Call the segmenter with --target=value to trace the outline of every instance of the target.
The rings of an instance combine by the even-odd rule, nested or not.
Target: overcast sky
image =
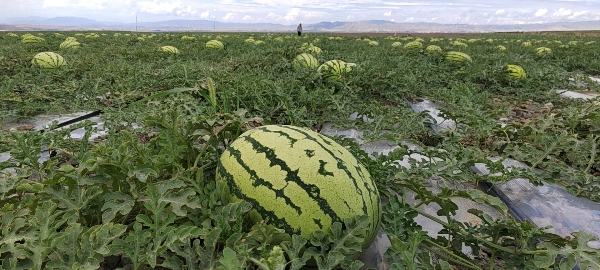
[[[211,0],[1,0],[0,17],[7,18],[32,16],[51,17],[66,16],[83,17],[101,21],[134,22],[136,14],[139,22],[145,22],[176,19],[202,19],[229,22],[263,22],[293,25],[300,23],[310,24],[325,21],[343,21],[386,20],[396,22],[424,22],[480,24],[514,24],[571,21],[600,20],[600,0],[509,0],[487,1],[455,0],[448,1],[440,0],[419,1],[413,0],[398,1],[384,0],[354,0],[348,1],[334,0]]]

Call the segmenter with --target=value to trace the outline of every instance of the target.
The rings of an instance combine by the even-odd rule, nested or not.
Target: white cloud
[[[68,0],[44,0],[43,6],[41,7],[65,7],[69,5]]]
[[[414,17],[409,17],[411,18],[408,18],[404,21],[414,21]]]
[[[548,11],[548,9],[547,9],[543,8],[545,9],[540,9],[536,11],[534,15],[537,17],[539,17],[545,15]]]
[[[354,15],[348,15],[346,19],[346,21],[351,21],[356,18],[355,17]]]
[[[238,14],[234,12],[230,12],[228,13],[223,17],[221,18],[224,20],[231,20],[236,18],[234,17]]]
[[[496,11],[495,14],[497,15],[504,14],[506,12],[505,9],[500,9]]]
[[[561,17],[568,16],[572,14],[572,11],[569,9],[560,8],[560,9],[554,12],[553,16],[556,17]]]
[[[153,1],[141,1],[137,3],[137,6],[141,8],[139,9],[143,12],[154,14],[162,14],[171,13],[175,11],[178,9],[183,8],[183,6],[180,1],[168,2],[159,2],[155,0]]]
[[[210,14],[209,10],[205,10],[207,11],[201,13],[200,16],[200,18],[204,18],[202,19],[208,18]]]
[[[388,17],[392,15],[392,12],[390,11],[388,12],[386,12],[382,15],[384,16],[388,16]]]
[[[248,15],[246,15],[241,19],[245,21],[247,20],[251,20],[252,18],[252,16]]]
[[[290,21],[294,21],[300,14],[300,9],[297,8],[293,8],[285,15],[284,19],[289,22]]]
[[[197,11],[190,6],[187,6],[187,8],[179,9],[176,12],[177,15],[194,15]]]
[[[396,20],[392,19],[391,18],[390,22],[394,22]]]
[[[574,12],[571,16],[567,17],[570,19],[575,19],[575,18],[585,14],[589,13],[589,11],[582,11],[578,12]]]

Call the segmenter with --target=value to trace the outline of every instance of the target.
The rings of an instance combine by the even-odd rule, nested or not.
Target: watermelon
[[[413,41],[405,44],[404,47],[405,49],[416,50],[420,49],[424,46],[423,45],[421,42],[417,41]]]
[[[221,41],[215,40],[211,40],[207,42],[206,43],[206,48],[213,49],[223,49],[224,47],[223,43]]]
[[[54,69],[59,67],[65,65],[65,61],[63,57],[60,55],[56,53],[52,52],[42,52],[35,55],[32,60],[32,64],[40,66],[46,69]]]
[[[442,49],[438,46],[434,45],[430,45],[426,47],[425,52],[429,54],[440,54],[442,53]]]
[[[453,45],[453,46],[465,48],[469,46],[467,44],[460,41],[453,41],[449,43],[451,44],[449,45]]]
[[[535,52],[537,56],[542,56],[549,55],[553,52],[552,51],[550,48],[544,47],[540,47],[536,49]]]
[[[472,60],[469,55],[466,54],[461,52],[452,51],[445,54],[445,60],[455,65],[459,65],[467,63],[472,63]]]
[[[497,45],[499,46],[496,46],[497,51],[502,52],[506,50],[506,47],[502,45]]]
[[[355,64],[351,63],[347,63],[343,61],[339,60],[330,60],[321,65],[317,70],[319,72],[323,75],[327,77],[327,79],[333,80],[337,80],[343,75],[350,72]]]
[[[526,73],[523,68],[517,65],[507,65],[505,68],[506,71],[509,78],[518,79],[525,79],[526,77]]]
[[[22,43],[37,43],[45,41],[46,40],[40,37],[36,36],[35,36],[31,34],[26,34],[22,36]]]
[[[312,46],[308,48],[307,47],[306,51],[314,55],[318,55],[322,53],[322,51],[319,47],[315,46]]]
[[[390,45],[393,47],[401,47],[402,45],[402,43],[397,41],[395,42],[394,42]]]
[[[376,41],[369,41],[368,44],[372,46],[377,46],[380,44]]]
[[[303,53],[295,57],[295,58],[292,63],[294,69],[305,68],[309,69],[313,69],[317,68],[318,64],[318,60],[312,55],[307,53]]]
[[[368,247],[376,236],[380,222],[381,206],[378,190],[368,171],[348,150],[331,139],[308,129],[293,126],[267,125],[245,132],[228,147],[219,158],[216,171],[216,178],[218,185],[222,190],[222,199],[227,202],[247,201],[253,205],[250,215],[252,222],[259,222],[263,220],[291,234],[298,234],[307,239],[311,239],[314,232],[318,230],[327,231],[334,222],[341,222],[345,219],[363,215],[369,217],[370,223],[362,244],[363,249]]]
[[[159,50],[159,51],[173,54],[179,54],[179,50],[175,47],[171,46],[162,46]]]
[[[80,43],[76,41],[68,40],[63,42],[59,45],[60,50],[61,49],[73,49],[71,50],[78,49],[80,47]]]

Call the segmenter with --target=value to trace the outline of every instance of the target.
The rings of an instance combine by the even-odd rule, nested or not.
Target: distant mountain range
[[[268,23],[232,23],[207,20],[172,20],[156,22],[125,23],[98,21],[86,18],[76,17],[57,17],[53,18],[33,17],[0,19],[0,30],[16,31],[23,30],[92,30],[153,31],[252,31],[275,32],[295,31],[296,26]],[[491,32],[540,31],[600,30],[600,21],[564,22],[537,24],[488,25],[450,24],[424,23],[398,23],[382,20],[372,20],[370,21],[346,22],[324,22],[303,25],[304,30],[308,32],[372,33],[377,32],[386,33],[408,33],[412,32],[429,33]]]

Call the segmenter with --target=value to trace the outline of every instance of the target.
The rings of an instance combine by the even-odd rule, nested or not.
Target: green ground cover
[[[423,147],[422,154],[440,161],[406,169],[388,165],[411,151],[405,147],[373,161],[351,141],[335,138],[350,149],[371,172],[388,203],[384,208],[382,227],[393,243],[386,256],[393,269],[450,269],[450,264],[467,270],[500,267],[523,269],[571,269],[578,261],[581,268],[599,269],[600,253],[584,244],[593,237],[581,231],[566,239],[526,223],[517,222],[506,213],[506,205],[480,191],[466,192],[445,188],[437,195],[425,189],[424,181],[435,175],[446,180],[476,184],[482,180],[498,183],[517,177],[527,178],[533,183],[560,183],[572,194],[600,202],[600,104],[597,100],[575,100],[560,98],[555,89],[600,91],[600,86],[587,77],[600,75],[600,44],[596,37],[522,34],[483,34],[449,38],[376,36],[343,36],[313,33],[300,38],[286,34],[242,33],[127,33],[45,32],[32,34],[45,39],[37,43],[22,43],[23,33],[0,33],[0,124],[39,114],[101,109],[109,135],[98,144],[64,139],[69,131],[82,127],[92,130],[89,122],[51,133],[4,131],[0,134],[0,152],[10,151],[13,159],[0,163],[0,167],[17,169],[14,173],[0,173],[0,200],[1,204],[0,260],[3,269],[98,269],[114,257],[124,258],[119,267],[138,269],[298,269],[311,259],[318,269],[358,269],[362,263],[344,255],[356,250],[365,219],[358,218],[309,241],[285,234],[266,223],[252,224],[243,218],[250,208],[247,203],[223,204],[214,180],[216,160],[225,147],[245,130],[264,124],[289,124],[319,130],[322,124],[330,121],[341,127],[363,129],[367,140],[411,141]],[[293,69],[292,60],[312,44],[323,51],[315,56],[321,64],[333,58],[357,65],[335,81],[325,79],[316,69]],[[433,220],[443,225],[448,238],[432,239],[412,220],[420,211],[402,200],[407,189],[416,192],[424,203],[437,203],[443,208]],[[483,213],[473,211],[481,220],[479,226],[452,220],[456,207],[453,197],[460,197],[491,205],[506,216],[495,220]],[[456,122],[458,128],[435,134],[430,130],[431,118],[426,114],[413,112],[408,103],[419,98],[426,98],[443,105],[444,116]],[[67,64],[57,69],[44,69],[30,63],[34,54],[50,50],[63,56]],[[499,163],[485,159],[491,155],[523,161],[532,168],[507,171]],[[444,59],[445,52],[460,51],[470,56],[473,63],[457,65]],[[465,257],[460,251],[463,243],[490,257],[485,263]],[[528,77],[514,80],[504,73],[505,65],[521,65]],[[471,165],[485,162],[495,176],[481,177],[470,172]],[[58,49],[66,37],[75,37],[82,45],[76,50]],[[36,158],[44,145],[53,153],[49,161],[39,164]],[[223,50],[205,48],[206,41],[220,39],[225,46]],[[348,120],[353,111],[369,117],[373,122]],[[421,38],[423,49],[407,49],[402,46]],[[161,46],[176,46],[180,54],[158,52]],[[551,54],[540,56],[535,53],[537,47],[551,48]],[[429,45],[440,46],[442,53],[428,53],[424,50]],[[264,43],[248,42],[249,36]]]

